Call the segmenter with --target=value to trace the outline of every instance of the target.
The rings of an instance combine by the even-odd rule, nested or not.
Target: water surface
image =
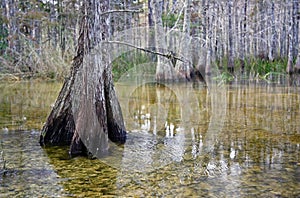
[[[115,148],[120,155],[113,155],[101,160],[90,160],[83,157],[68,159],[67,148],[57,147],[43,149],[38,145],[39,132],[58,94],[62,83],[24,82],[11,84],[7,83],[0,84],[0,197],[87,197],[136,196],[183,197],[192,196],[215,197],[297,197],[300,193],[299,185],[300,181],[300,89],[295,87],[259,84],[227,85],[214,92],[202,84],[185,84],[167,85],[149,84],[138,86],[120,84],[116,86],[127,129],[129,133],[127,143],[123,146]]]

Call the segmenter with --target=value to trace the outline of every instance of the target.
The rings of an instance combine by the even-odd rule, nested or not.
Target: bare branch
[[[140,13],[145,11],[142,9],[139,10],[111,10],[101,13],[101,15],[105,15],[113,13],[129,13],[127,12],[132,13]]]
[[[188,61],[183,59],[185,58],[181,57],[176,56],[176,55],[173,51],[169,51],[167,54],[155,51],[148,49],[142,47],[136,46],[132,44],[120,41],[104,41],[105,43],[114,44],[119,44],[128,46],[136,49],[141,50],[145,52],[157,55],[162,56],[170,60],[171,60],[172,63],[176,62],[178,60],[185,63],[186,62],[190,62]]]

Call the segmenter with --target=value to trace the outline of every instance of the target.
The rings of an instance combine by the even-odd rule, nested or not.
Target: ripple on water
[[[207,129],[211,118],[209,95],[201,90],[196,93],[201,115],[201,120],[190,119],[187,124],[181,122],[180,106],[176,103],[158,104],[169,111],[167,116],[168,122],[174,124],[174,132],[172,136],[162,129],[155,135],[150,131],[135,130],[130,135],[127,143],[116,151],[118,159],[113,156],[100,160],[92,160],[82,157],[68,159],[67,147],[55,147],[42,149],[38,144],[39,136],[39,131],[16,131],[11,129],[9,125],[0,127],[5,129],[0,131],[0,150],[6,163],[5,171],[0,169],[0,197],[116,197],[120,196],[129,197],[193,197],[297,197],[300,193],[299,185],[300,181],[299,154],[300,147],[299,124],[300,116],[298,107],[300,103],[299,90],[291,95],[282,93],[280,89],[270,94],[264,89],[257,87],[232,87],[226,97],[230,103],[227,108],[224,122],[224,126],[219,134],[208,141]],[[148,100],[140,101],[138,96],[132,104],[145,107],[154,105],[143,104]],[[26,117],[25,129],[33,118],[29,115],[18,115],[13,118]],[[158,93],[154,87],[150,89],[147,96]],[[109,166],[106,160],[120,165]],[[128,105],[128,97],[120,105]],[[284,93],[292,92],[286,88],[282,88]],[[41,122],[39,114],[35,126]],[[33,105],[38,105],[40,101],[34,101]],[[130,121],[130,116],[124,119]],[[209,153],[205,148],[210,147]],[[163,95],[162,88],[159,95]],[[8,116],[5,120],[12,117]]]

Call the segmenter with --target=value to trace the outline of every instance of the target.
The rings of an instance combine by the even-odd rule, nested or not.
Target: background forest
[[[111,0],[110,26],[111,36],[116,32],[133,27],[148,26],[153,26],[158,16],[164,28],[178,29],[192,36],[196,41],[193,46],[199,59],[195,65],[200,68],[208,68],[212,63],[225,71],[234,71],[238,73],[242,72],[249,76],[265,76],[271,74],[295,73],[300,71],[299,28],[299,0],[216,0],[130,0]],[[0,74],[14,74],[14,76],[45,76],[49,78],[60,78],[65,76],[68,72],[75,52],[81,15],[80,8],[82,1],[78,0],[1,0],[0,30]],[[153,10],[160,10],[154,17]]]

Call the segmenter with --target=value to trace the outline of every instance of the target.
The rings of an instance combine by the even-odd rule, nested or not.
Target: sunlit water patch
[[[300,180],[300,92],[299,88],[258,85],[234,85],[223,87],[225,90],[216,101],[225,102],[224,111],[213,111],[212,96],[205,86],[194,86],[190,84],[167,85],[148,84],[137,87],[117,84],[117,90],[123,111],[127,129],[129,130],[128,139],[125,145],[119,146],[112,145],[111,155],[104,158],[91,160],[83,157],[69,159],[66,147],[56,147],[43,149],[38,145],[39,132],[33,129],[45,120],[61,84],[38,84],[35,90],[34,84],[30,84],[30,91],[23,97],[25,89],[18,90],[18,86],[8,89],[16,91],[10,93],[6,88],[2,87],[4,94],[0,97],[2,101],[10,104],[1,106],[1,118],[0,143],[0,197],[74,197],[133,196],[186,197],[190,196],[215,197],[296,197],[300,194],[299,186]],[[219,126],[218,133],[209,134],[214,119],[219,118],[213,114],[217,112],[224,113]],[[23,116],[29,118],[21,124],[11,120]],[[38,107],[44,112],[35,117],[26,112],[36,112]],[[107,166],[106,160],[114,161],[116,166]],[[52,96],[45,94],[44,89],[52,93]],[[9,110],[17,106],[19,110]],[[31,126],[27,123],[38,123]]]

